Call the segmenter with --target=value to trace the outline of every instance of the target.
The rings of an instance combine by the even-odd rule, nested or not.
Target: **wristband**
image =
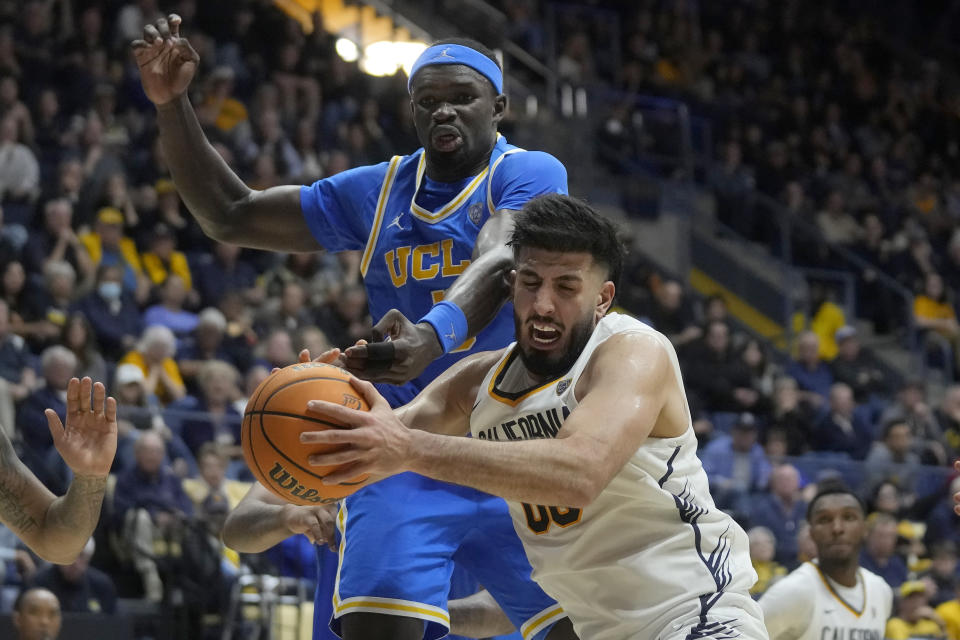
[[[431,325],[435,331],[444,353],[448,353],[462,344],[468,338],[468,325],[466,317],[462,310],[454,303],[447,301],[441,301],[433,306],[430,311],[418,322],[425,322]]]

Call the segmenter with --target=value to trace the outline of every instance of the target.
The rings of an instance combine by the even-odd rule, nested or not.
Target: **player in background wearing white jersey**
[[[759,608],[747,592],[757,577],[750,563],[746,533],[726,514],[715,508],[699,458],[675,352],[667,337],[628,316],[608,314],[624,254],[614,226],[583,203],[567,196],[547,195],[530,200],[516,217],[511,241],[517,268],[511,275],[517,343],[499,351],[473,355],[450,368],[395,414],[370,383],[352,381],[372,406],[366,413],[319,401],[308,402],[307,411],[332,418],[353,428],[303,434],[301,441],[341,445],[335,453],[313,455],[312,463],[346,465],[325,480],[334,483],[366,472],[382,478],[408,469],[441,480],[470,486],[506,498],[538,583],[564,607],[580,637],[595,640],[710,638],[767,638]]]
[[[892,613],[893,592],[883,578],[859,566],[860,551],[866,535],[865,512],[861,499],[838,482],[822,485],[809,504],[807,514],[811,536],[817,548],[818,558],[805,563],[773,585],[759,600],[771,640],[883,640],[887,621]]]

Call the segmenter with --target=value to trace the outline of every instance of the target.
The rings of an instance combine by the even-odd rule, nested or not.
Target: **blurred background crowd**
[[[954,303],[960,279],[960,97],[955,51],[929,50],[914,39],[958,24],[958,4],[944,0],[916,13],[896,2],[876,15],[826,2],[647,0],[570,4],[519,0],[495,3],[509,18],[505,38],[547,67],[562,86],[611,96],[596,130],[581,133],[576,150],[554,151],[570,168],[572,193],[578,196],[575,155],[588,158],[614,184],[623,176],[683,184],[709,197],[714,217],[725,230],[797,266],[848,270],[857,281],[855,305],[844,308],[828,288],[817,289],[784,342],[753,332],[733,297],[721,291],[704,297],[679,275],[636,250],[621,286],[620,306],[669,336],[680,354],[696,430],[716,501],[747,528],[760,578],[756,594],[814,552],[805,528],[806,501],[823,478],[837,475],[862,494],[871,514],[863,563],[900,591],[902,615],[957,600],[959,527],[948,494],[960,488],[948,469],[960,452],[960,386],[952,379],[960,334]],[[257,617],[242,614],[241,595],[259,588],[243,576],[271,574],[311,581],[316,572],[310,546],[297,539],[262,555],[242,557],[220,544],[217,531],[251,479],[239,454],[239,429],[246,398],[275,366],[291,364],[303,346],[315,353],[370,337],[371,326],[355,254],[265,254],[207,240],[182,203],[159,150],[152,107],[143,94],[128,45],[161,10],[178,12],[202,64],[190,98],[214,147],[252,188],[304,183],[417,149],[403,73],[376,78],[342,57],[319,12],[311,15],[312,33],[267,0],[0,0],[0,421],[28,466],[55,492],[63,492],[70,477],[52,446],[43,409],[63,410],[68,378],[87,375],[105,382],[120,406],[121,439],[101,526],[84,555],[70,568],[46,566],[1,531],[3,612],[24,584],[49,586],[65,611],[92,614],[173,612],[137,631],[146,638],[189,627],[189,637],[218,636],[224,623],[248,630]],[[713,131],[687,173],[649,161],[663,141],[647,131],[636,96],[666,96],[682,103]],[[864,333],[917,341],[924,367],[903,372],[879,358],[863,340]],[[530,148],[550,148],[526,137],[544,121],[528,108],[514,108],[501,130]],[[805,231],[784,237],[781,217],[767,215],[766,197]],[[640,219],[626,196],[618,203],[628,230]],[[884,277],[911,292],[909,305],[889,293]],[[939,386],[914,374],[940,368]]]

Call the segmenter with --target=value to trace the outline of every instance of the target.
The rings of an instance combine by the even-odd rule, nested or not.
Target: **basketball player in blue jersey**
[[[395,406],[405,404],[441,372],[470,353],[503,347],[514,335],[506,279],[513,260],[506,243],[512,224],[511,213],[539,194],[566,192],[566,170],[552,155],[513,148],[496,130],[506,108],[501,69],[492,54],[477,43],[451,40],[428,48],[412,68],[409,86],[413,116],[422,150],[376,165],[350,170],[306,187],[287,186],[254,191],[245,186],[208,143],[185,93],[197,69],[198,56],[179,33],[180,17],[172,15],[145,27],[143,39],[132,44],[146,94],[156,104],[162,148],[180,195],[207,234],[223,242],[278,251],[362,250],[361,269],[377,329],[389,335],[390,342],[349,347],[341,363],[364,378],[397,384],[379,387]],[[496,597],[524,638],[575,638],[562,610],[529,578],[531,570],[502,500],[470,489],[442,483],[408,473],[359,491],[343,503],[338,518],[340,560],[333,595],[333,627],[347,640],[430,640],[448,633],[447,600],[454,557]],[[227,520],[223,538],[234,549],[256,553],[299,531],[318,541],[331,514],[320,507],[290,507],[256,485]],[[315,617],[315,638],[323,637],[327,618],[320,612]],[[318,588],[317,612],[329,606]]]

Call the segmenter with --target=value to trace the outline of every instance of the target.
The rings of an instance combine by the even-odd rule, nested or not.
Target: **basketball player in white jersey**
[[[372,407],[368,413],[312,400],[307,411],[334,419],[353,428],[303,434],[302,442],[341,445],[337,452],[314,455],[312,463],[345,465],[324,481],[334,483],[366,473],[381,477],[409,470],[504,497],[534,570],[533,577],[565,609],[581,639],[597,640],[767,638],[759,608],[747,592],[757,577],[750,563],[746,533],[713,503],[699,458],[675,351],[665,336],[626,315],[608,314],[624,255],[613,225],[583,203],[567,196],[547,195],[532,199],[516,217],[511,241],[517,266],[511,275],[517,342],[502,350],[473,355],[450,368],[395,414],[371,384],[353,381]]]
[[[809,505],[807,515],[811,536],[817,548],[819,558],[804,564],[776,583],[761,597],[760,603],[771,640],[882,640],[892,607],[893,592],[883,578],[859,566],[859,555],[866,533],[864,508],[859,498],[840,484],[822,486]]]

